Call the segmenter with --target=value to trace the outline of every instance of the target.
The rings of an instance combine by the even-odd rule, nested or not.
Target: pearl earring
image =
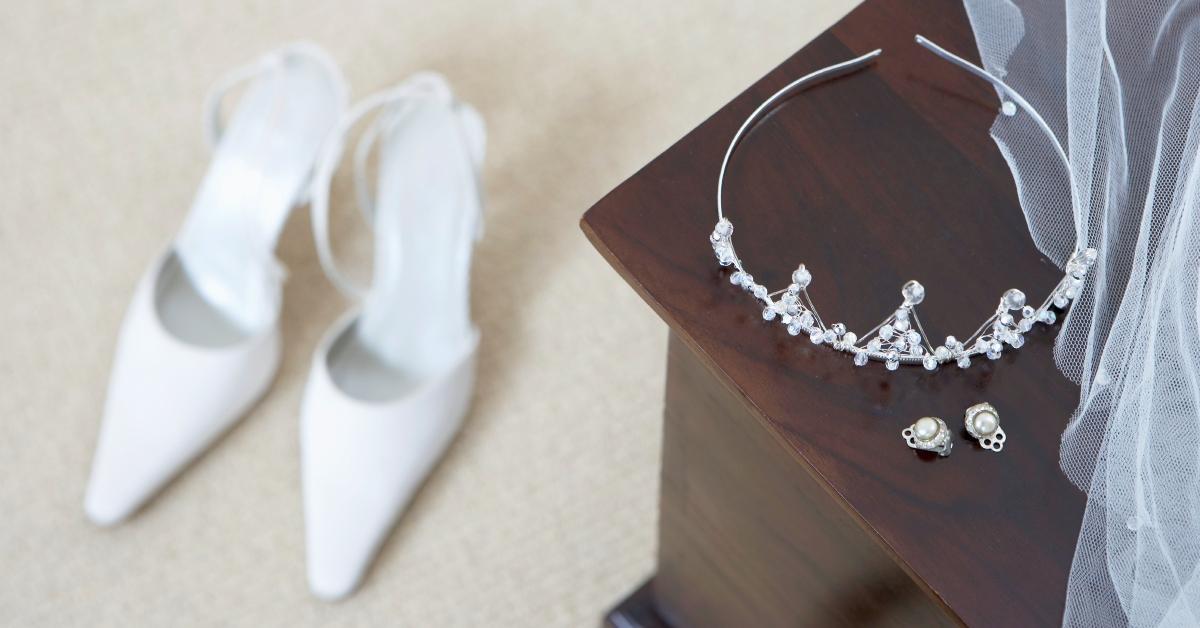
[[[922,417],[913,424],[902,431],[902,436],[910,448],[936,452],[939,456],[944,457],[949,455],[953,445],[948,427],[942,419],[935,417]]]
[[[970,435],[978,440],[983,447],[998,452],[1002,450],[1004,445],[1006,436],[999,423],[999,412],[990,404],[985,402],[971,406],[966,411],[964,421],[965,428]]]

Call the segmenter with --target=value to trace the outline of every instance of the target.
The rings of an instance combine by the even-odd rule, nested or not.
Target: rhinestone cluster
[[[925,298],[925,289],[919,282],[909,281],[901,289],[902,303],[881,323],[861,337],[841,323],[824,324],[806,290],[814,277],[803,263],[791,274],[792,283],[783,290],[771,292],[746,271],[737,255],[732,241],[733,225],[727,218],[720,218],[710,236],[710,242],[719,264],[734,269],[729,278],[731,283],[744,289],[763,305],[762,318],[766,321],[780,321],[792,336],[806,335],[813,344],[827,344],[836,350],[852,354],[854,365],[864,366],[872,359],[883,362],[887,370],[897,370],[901,364],[919,364],[933,372],[941,365],[953,362],[961,368],[970,367],[973,357],[982,356],[992,360],[1000,359],[1006,346],[1016,349],[1024,345],[1024,335],[1036,324],[1054,324],[1057,315],[1051,308],[1066,309],[1080,295],[1086,275],[1097,259],[1096,249],[1088,248],[1076,253],[1067,263],[1065,276],[1041,305],[1036,307],[1027,304],[1025,294],[1017,289],[1010,289],[1003,294],[993,315],[965,342],[949,335],[941,345],[934,347],[922,329],[915,307]]]

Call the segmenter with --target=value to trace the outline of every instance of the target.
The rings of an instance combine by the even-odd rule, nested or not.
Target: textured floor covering
[[[848,11],[851,0],[731,2],[330,2],[156,3],[119,0],[105,3],[5,2],[0,12],[0,287],[0,586],[0,624],[28,626],[107,625],[238,625],[585,626],[652,571],[665,328],[586,243],[576,224],[584,209],[743,88]],[[304,578],[296,415],[311,350],[322,331],[346,306],[316,265],[306,210],[292,217],[279,252],[291,274],[286,293],[284,366],[271,393],[243,422],[127,525],[103,531],[85,522],[81,504],[118,324],[139,273],[178,227],[208,158],[200,138],[200,105],[207,86],[225,71],[283,42],[302,38],[318,42],[341,63],[357,99],[423,68],[439,69],[482,111],[490,126],[488,236],[478,250],[474,292],[484,343],[478,401],[463,434],[398,528],[357,596],[332,606],[309,597]],[[340,183],[335,194],[337,248],[365,274],[371,240]]]

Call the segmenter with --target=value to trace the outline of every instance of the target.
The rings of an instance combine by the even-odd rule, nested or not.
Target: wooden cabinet
[[[963,7],[956,1],[868,0],[850,15],[749,88],[589,210],[581,223],[591,242],[671,328],[665,411],[657,575],[611,613],[611,625],[744,626],[974,625],[1057,626],[1085,497],[1058,470],[1058,439],[1079,393],[1056,369],[1051,355],[1057,327],[1031,331],[1023,348],[963,370],[948,364],[932,374],[916,366],[888,372],[879,362],[856,368],[848,357],[763,321],[758,307],[715,262],[707,238],[715,222],[715,181],[726,145],[746,116],[774,91],[803,74],[881,47],[885,53],[873,67],[815,87],[783,103],[747,136],[729,169],[725,200],[739,253],[759,281],[779,289],[800,261],[813,271],[812,294],[823,316],[864,332],[897,307],[903,282],[918,278],[928,290],[920,314],[936,345],[948,334],[967,337],[1012,286],[1038,296],[1048,294],[1062,272],[1039,254],[1028,235],[1010,171],[987,133],[999,107],[993,88],[913,44],[917,32],[970,59],[979,59]],[[942,416],[954,433],[955,448],[948,459],[912,451],[902,441],[900,430],[924,415]],[[964,409],[984,400],[998,407],[1009,442],[1000,454],[980,449],[962,430]]]

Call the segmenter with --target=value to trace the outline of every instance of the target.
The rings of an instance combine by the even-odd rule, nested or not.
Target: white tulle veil
[[[1043,134],[1023,115],[998,117],[991,133],[1012,169],[1029,229],[1040,251],[1061,265],[1081,244],[1098,248],[1100,256],[1083,293],[1065,320],[1054,350],[1058,367],[1081,386],[1079,406],[1066,424],[1061,446],[1061,469],[1088,497],[1068,582],[1064,626],[1200,626],[1200,339],[1200,302],[1197,298],[1200,233],[1200,3],[1193,1],[1139,0],[964,0],[984,66],[1020,92],[1044,117],[1069,153],[1069,175]],[[1066,176],[1073,177],[1079,196],[1073,203]]]

